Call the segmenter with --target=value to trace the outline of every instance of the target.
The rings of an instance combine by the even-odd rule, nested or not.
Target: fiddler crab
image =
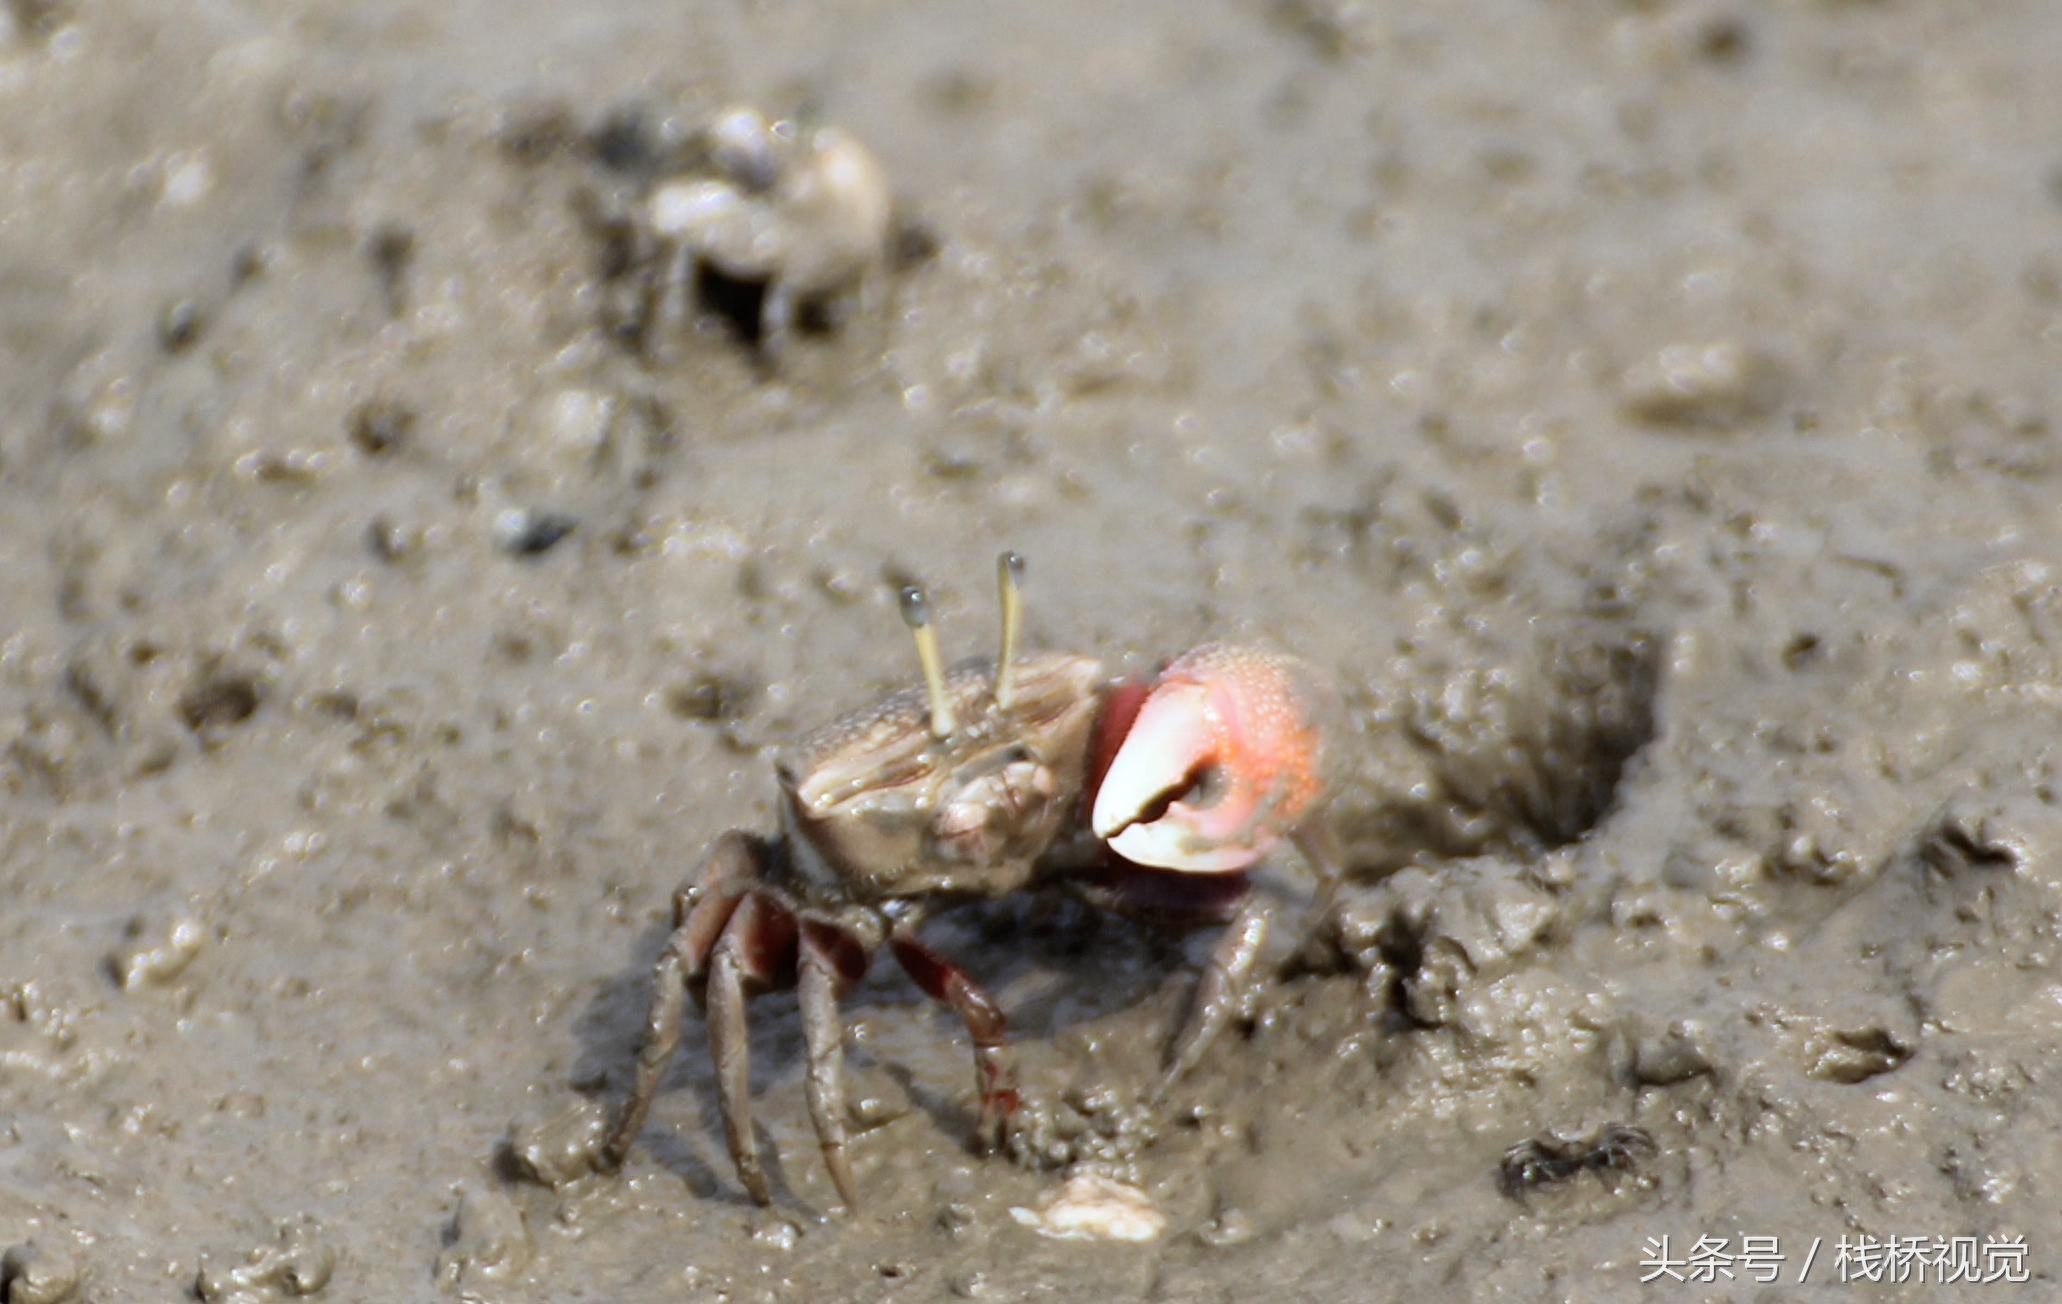
[[[674,897],[675,927],[655,966],[652,1002],[630,1094],[602,1143],[599,1167],[619,1168],[637,1136],[678,1042],[687,996],[705,1012],[728,1148],[743,1186],[761,1206],[772,1198],[750,1123],[745,1000],[758,992],[797,987],[806,1047],[808,1108],[834,1185],[847,1208],[859,1207],[848,1143],[839,1001],[884,944],[921,990],[959,1013],[974,1044],[980,1146],[991,1151],[1001,1143],[1020,1099],[1001,1010],[968,973],[918,937],[919,924],[938,907],[1062,883],[1096,905],[1175,926],[1227,924],[1166,1055],[1162,1092],[1193,1067],[1239,1008],[1269,929],[1269,908],[1250,888],[1247,872],[1287,839],[1330,886],[1338,859],[1323,813],[1326,728],[1333,694],[1307,664],[1278,652],[1214,644],[1188,651],[1154,676],[1110,680],[1098,659],[1061,652],[1018,653],[1021,559],[1006,552],[998,561],[1002,616],[1001,655],[944,668],[922,590],[904,589],[901,612],[915,636],[924,681],[836,719],[777,754],[780,832],[771,839],[735,829],[719,838],[694,879]]]
[[[868,285],[888,256],[893,214],[891,187],[880,163],[855,137],[834,126],[770,120],[756,108],[740,107],[720,111],[699,134],[704,175],[676,177],[655,184],[646,202],[645,221],[665,256],[662,316],[682,314],[714,288],[731,298],[730,311],[767,361],[777,360],[794,328],[805,321],[827,319],[848,298]]]

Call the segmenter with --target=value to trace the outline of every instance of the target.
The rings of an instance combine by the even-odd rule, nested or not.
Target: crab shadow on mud
[[[925,934],[942,952],[971,961],[979,979],[1004,1004],[1014,1049],[1041,1063],[1068,1032],[1148,1003],[1192,972],[1210,950],[1209,932],[1181,933],[1101,911],[1058,887],[1001,900],[967,902],[937,916]],[[915,1064],[894,1053],[854,1046],[854,1067],[882,1074],[945,1134],[974,1154],[978,1107],[968,1096],[964,1077],[964,1028],[952,1010],[929,999],[892,966],[881,966],[860,983],[847,1004],[859,1019],[889,1019],[902,1026],[879,1041],[936,1043]],[[576,1021],[577,1057],[569,1077],[575,1092],[611,1107],[624,1096],[651,999],[654,967],[674,929],[661,920],[641,931],[631,959],[601,985]],[[662,1098],[690,1092],[696,1108],[684,1118],[669,1117],[643,1129],[638,1144],[661,1167],[683,1179],[697,1196],[750,1204],[752,1197],[723,1180],[724,1161],[709,1147],[720,1134],[722,1107],[714,1063],[706,1054],[677,1056],[663,1080]],[[807,1058],[796,995],[770,993],[754,1000],[751,1088],[755,1097],[783,1093],[800,1075]],[[763,1121],[757,1126],[775,1185],[793,1192]],[[692,1044],[706,1035],[701,1014],[689,1013],[684,1038]],[[1052,1083],[1085,1071],[1047,1067],[1031,1076]],[[1158,1056],[1137,1056],[1143,1094]],[[875,1125],[902,1117],[899,1107]]]

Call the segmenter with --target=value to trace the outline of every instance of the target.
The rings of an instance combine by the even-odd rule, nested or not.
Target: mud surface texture
[[[2049,0],[1034,3],[14,0],[0,7],[0,1207],[5,1300],[1382,1299],[2030,1299],[2062,1293],[2062,594],[2057,344],[2062,342],[2062,8]],[[673,890],[724,828],[771,828],[769,746],[912,676],[892,585],[925,576],[950,656],[990,646],[992,557],[1007,545],[1030,558],[1028,639],[1142,664],[1210,637],[1271,638],[1336,674],[1347,706],[1338,812],[1356,879],[1304,947],[1283,936],[1253,1017],[1162,1107],[1144,1097],[1204,949],[1054,900],[1010,901],[941,921],[933,940],[992,984],[1013,1017],[1034,1114],[1014,1158],[976,1159],[965,1033],[886,966],[849,1000],[862,1221],[841,1217],[809,1131],[793,998],[754,1003],[754,1083],[776,1206],[752,1208],[725,1158],[699,1020],[623,1173],[581,1176],[581,1128],[625,1089]],[[801,319],[771,365],[746,328],[645,312],[632,203],[683,125],[734,102],[836,122],[880,156],[898,202],[894,256],[840,320]],[[1839,1284],[1837,1237],[2025,1237],[2026,1284]],[[1147,1245],[1052,1241],[1021,1224],[1073,1165],[1137,1184],[1168,1220]],[[1784,1284],[1640,1282],[1644,1246],[1666,1234],[1678,1258],[1699,1238],[1781,1237]],[[1271,881],[1292,908],[1310,887],[1288,856]]]

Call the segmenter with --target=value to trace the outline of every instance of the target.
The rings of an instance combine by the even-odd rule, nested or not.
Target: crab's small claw
[[[1252,866],[1305,821],[1323,797],[1323,733],[1331,697],[1309,666],[1282,653],[1210,644],[1184,655],[1162,673],[1128,723],[1093,798],[1092,829],[1117,854],[1138,865],[1196,873],[1235,872]]]

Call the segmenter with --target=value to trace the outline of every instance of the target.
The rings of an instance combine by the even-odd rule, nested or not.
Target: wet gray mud
[[[1626,1299],[2055,1298],[2062,1269],[2062,750],[2056,347],[2062,335],[2062,7],[2006,3],[1045,3],[1041,5],[14,1],[0,25],[0,1232],[5,1300]],[[1141,1103],[1202,948],[1056,900],[1015,900],[941,921],[934,939],[994,986],[1012,1017],[1040,1127],[1015,1161],[975,1158],[964,1033],[884,971],[849,1000],[862,1219],[840,1217],[808,1127],[792,998],[754,1003],[754,1084],[776,1209],[752,1209],[724,1157],[698,1021],[623,1174],[581,1177],[576,1133],[626,1085],[672,891],[722,829],[771,826],[770,745],[910,677],[892,584],[923,575],[954,655],[991,642],[990,559],[1007,545],[1030,558],[1029,638],[1140,665],[1209,637],[1270,638],[1336,674],[1346,706],[1336,813],[1356,878],[1304,943],[1283,937],[1252,1018],[1161,1108]],[[769,367],[732,324],[626,325],[622,204],[668,132],[732,102],[811,111],[870,145],[895,183],[901,253],[834,330],[801,331]],[[1016,1223],[1079,1160],[1136,1182],[1170,1219],[1149,1246],[1050,1242]],[[1836,1245],[1890,1236],[2024,1241],[2025,1283],[1839,1282]],[[1660,1236],[1680,1260],[1698,1239],[1779,1238],[1782,1280],[1641,1281]],[[1269,884],[1294,907],[1310,885],[1287,856]]]

